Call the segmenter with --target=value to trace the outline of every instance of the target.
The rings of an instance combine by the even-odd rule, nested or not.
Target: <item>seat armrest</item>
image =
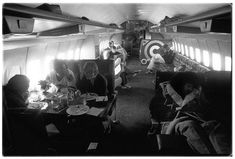
[[[7,108],[7,114],[23,114],[26,110],[26,108],[22,108],[24,107],[20,108],[22,107],[18,108]]]
[[[113,93],[112,94],[108,99],[107,104],[105,110],[98,116],[103,117],[107,117],[107,116],[112,114],[114,107],[115,109],[117,97],[117,92],[116,91]]]
[[[191,152],[191,150],[187,142],[187,140],[185,136],[181,135],[171,135],[161,134],[157,134],[156,136],[157,146],[159,151],[167,152],[178,153],[186,153]]]

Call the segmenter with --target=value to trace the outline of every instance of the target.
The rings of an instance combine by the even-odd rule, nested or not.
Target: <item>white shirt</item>
[[[57,85],[70,86],[75,87],[75,78],[74,73],[70,70],[68,69],[70,75],[72,75],[73,79],[74,80],[70,81],[65,76],[59,81],[56,76],[56,72],[54,71],[53,71],[48,75],[47,80],[49,80],[49,82],[54,83],[52,84]]]

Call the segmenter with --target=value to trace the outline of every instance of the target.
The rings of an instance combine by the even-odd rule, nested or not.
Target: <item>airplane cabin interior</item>
[[[2,156],[8,156],[232,156],[232,7],[233,3],[94,3],[46,3],[2,3],[2,10],[2,120]]]

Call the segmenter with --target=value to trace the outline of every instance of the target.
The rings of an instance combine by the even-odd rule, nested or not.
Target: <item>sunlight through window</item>
[[[227,56],[225,56],[225,71],[231,71],[231,57]]]
[[[67,54],[67,59],[69,60],[73,59],[73,50],[69,50]]]
[[[42,76],[41,65],[40,60],[33,60],[29,62],[28,61],[27,68],[27,72],[26,74],[27,76],[30,80],[30,89],[36,89],[38,85],[38,81],[44,78]]]
[[[42,79],[46,79],[46,77],[50,72],[53,68],[53,63],[52,63],[55,58],[52,56],[48,56],[45,58],[44,65],[44,69],[43,76],[44,78]]]
[[[194,50],[192,46],[190,46],[190,58],[192,59],[196,58],[194,56]]]
[[[75,52],[74,53],[74,59],[77,60],[79,59],[80,52],[80,48],[77,48]]]
[[[203,50],[203,64],[208,67],[209,67],[210,63],[209,52],[205,50]]]
[[[212,53],[212,66],[214,70],[220,71],[221,69],[221,58],[220,54],[216,53]]]
[[[178,43],[174,42],[175,50],[176,51],[178,51],[177,44]]]
[[[186,44],[185,47],[185,55],[188,56],[189,56],[188,50],[188,46]]]
[[[180,43],[178,43],[178,52],[181,52]]]
[[[172,46],[171,49],[174,50],[175,49],[174,42],[172,42]]]
[[[65,59],[65,54],[64,53],[60,53],[57,55],[57,59],[63,59],[61,60]]]
[[[199,48],[196,48],[195,51],[196,57],[196,61],[200,63],[201,61],[201,53]]]
[[[185,45],[181,44],[181,52],[183,56],[184,54],[184,46]]]

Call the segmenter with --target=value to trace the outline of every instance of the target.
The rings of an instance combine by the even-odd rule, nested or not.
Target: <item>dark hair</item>
[[[171,86],[172,86],[179,95],[184,96],[183,93],[183,86],[187,83],[189,83],[193,85],[193,88],[198,89],[200,87],[201,83],[200,79],[199,78],[196,73],[192,72],[179,72],[173,76],[170,81]]]
[[[16,89],[21,92],[21,91],[25,91],[24,90],[29,88],[25,88],[28,87],[30,81],[28,77],[24,75],[18,74],[14,76],[9,80],[7,85],[12,88]]]

